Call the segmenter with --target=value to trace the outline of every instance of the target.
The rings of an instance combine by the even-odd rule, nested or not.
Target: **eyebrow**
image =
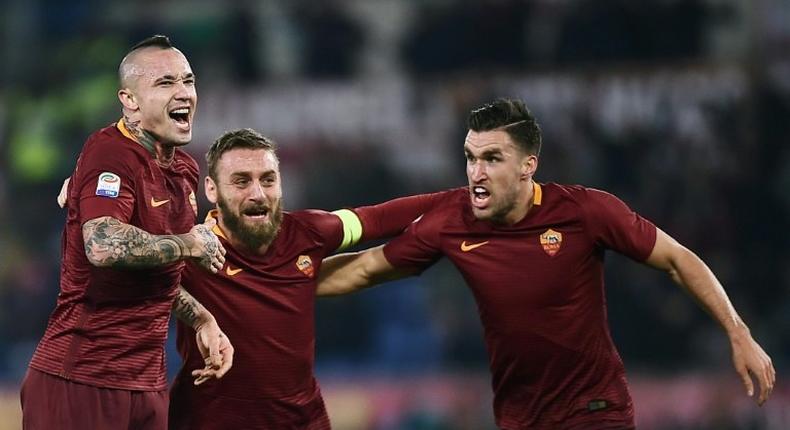
[[[245,177],[249,177],[253,176],[252,172],[248,171],[239,171],[231,173],[231,178]],[[263,172],[262,172],[260,176],[268,176],[277,175],[276,171],[272,169],[271,169]]]
[[[475,156],[480,158],[488,156],[497,155],[503,155],[504,153],[501,149],[497,148],[498,149],[490,149],[484,150],[479,156]],[[464,152],[467,154],[474,155],[470,149],[466,146],[464,146]]]
[[[156,84],[163,81],[175,81],[180,79],[176,76],[168,74],[161,77],[160,77],[154,81],[154,84]],[[183,76],[182,80],[189,79],[194,79],[195,77],[194,73],[189,72],[191,73],[187,73]]]

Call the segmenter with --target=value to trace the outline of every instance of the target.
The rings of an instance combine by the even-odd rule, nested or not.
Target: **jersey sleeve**
[[[440,236],[440,230],[445,218],[440,210],[434,210],[415,221],[400,235],[385,245],[383,251],[386,258],[391,265],[398,268],[416,269],[420,271],[424,270],[437,261],[442,255]]]
[[[299,212],[300,219],[307,223],[312,231],[319,239],[325,255],[329,255],[339,248],[344,236],[344,221],[339,216],[334,213],[321,210],[305,210]]]
[[[130,158],[130,153],[118,147],[121,143],[108,140],[88,142],[78,164],[79,189],[76,190],[80,213],[80,223],[102,216],[110,216],[128,224],[132,216],[135,202],[134,168],[131,164],[136,161]]]
[[[586,199],[582,203],[582,207],[586,216],[588,230],[596,243],[608,249],[612,249],[637,261],[645,261],[652,251],[656,240],[656,226],[632,210],[622,201],[613,195],[599,190],[589,189],[586,192]]]
[[[447,200],[456,190],[448,190],[440,192],[416,195],[394,199],[380,204],[355,208],[353,211],[359,219],[361,226],[361,241],[392,237],[400,233],[416,219],[436,207],[441,203]]]

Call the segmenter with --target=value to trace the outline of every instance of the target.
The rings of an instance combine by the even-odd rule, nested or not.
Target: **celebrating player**
[[[217,273],[224,263],[224,250],[212,230],[214,222],[195,226],[198,164],[178,147],[191,142],[192,122],[197,101],[194,76],[186,57],[163,36],[150,37],[132,48],[119,67],[120,88],[118,95],[123,108],[123,119],[94,133],[85,143],[68,186],[64,186],[68,211],[63,237],[60,294],[44,335],[35,352],[21,390],[24,429],[167,429],[167,398],[164,347],[170,310],[195,329],[202,359],[195,373],[198,382],[224,375],[231,364],[233,349],[210,313],[177,285],[185,260]]]
[[[314,210],[284,212],[281,203],[281,180],[275,148],[269,139],[250,129],[227,132],[213,144],[206,157],[209,175],[205,180],[206,196],[217,207],[207,217],[218,221],[214,230],[227,250],[227,263],[218,274],[208,275],[193,264],[187,264],[181,284],[211,311],[231,338],[243,338],[244,342],[237,342],[234,369],[221,381],[209,382],[198,388],[190,383],[189,369],[201,366],[203,360],[191,338],[192,330],[179,323],[178,345],[185,364],[171,391],[171,428],[201,430],[242,428],[289,429],[329,429],[330,425],[318,384],[313,374],[315,341],[314,316],[316,281],[323,258],[336,250],[363,240],[394,236],[441,199],[444,193],[403,198],[373,206],[329,212]]]
[[[451,192],[440,205],[411,225],[405,233],[385,245],[356,254],[342,254],[325,261],[318,292],[321,296],[347,293],[382,281],[423,271],[443,255],[448,257],[462,274],[474,294],[485,333],[494,392],[494,410],[498,427],[505,429],[634,429],[634,410],[625,377],[624,367],[612,341],[607,324],[603,284],[604,254],[608,248],[666,272],[685,289],[719,322],[729,338],[735,367],[751,397],[754,391],[752,376],[759,382],[759,405],[768,399],[776,378],[770,358],[756,342],[730,302],[720,283],[701,259],[610,194],[590,188],[534,182],[542,138],[538,123],[520,100],[499,100],[471,111],[464,148],[467,161],[468,189]]]

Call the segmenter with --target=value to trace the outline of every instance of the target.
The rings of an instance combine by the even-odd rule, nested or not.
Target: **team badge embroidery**
[[[307,276],[311,278],[314,276],[314,268],[312,263],[312,259],[307,255],[300,255],[297,260],[296,267],[303,273]]]
[[[195,197],[194,191],[191,191],[188,197],[189,204],[190,204],[194,212],[194,213],[196,217],[198,213],[198,209],[196,199],[196,195]]]
[[[121,184],[121,180],[119,176],[111,172],[102,172],[99,176],[95,195],[114,198],[118,197]]]
[[[540,242],[544,250],[548,255],[553,257],[560,249],[562,241],[562,233],[550,229],[540,235]]]

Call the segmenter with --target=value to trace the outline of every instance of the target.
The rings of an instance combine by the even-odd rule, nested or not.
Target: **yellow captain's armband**
[[[359,242],[362,236],[363,230],[361,222],[356,214],[352,211],[348,209],[342,209],[331,212],[340,218],[343,226],[343,239],[337,251],[341,251]]]

